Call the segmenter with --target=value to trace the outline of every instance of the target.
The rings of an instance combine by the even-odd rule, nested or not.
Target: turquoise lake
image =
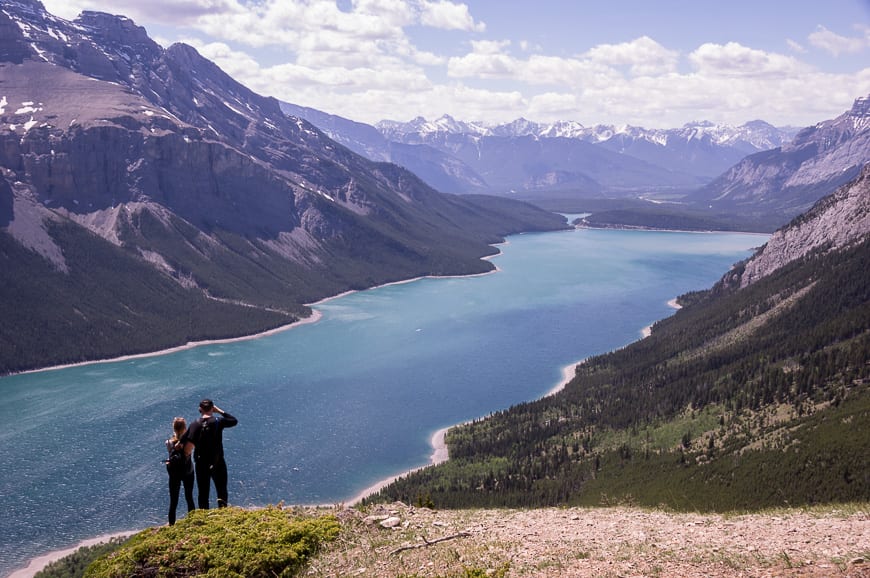
[[[231,504],[245,506],[280,503],[331,504],[342,502],[382,479],[426,464],[431,454],[430,438],[436,430],[544,395],[560,382],[563,368],[586,357],[614,349],[640,338],[642,328],[675,312],[666,302],[687,291],[709,287],[731,266],[767,240],[765,235],[597,230],[580,230],[512,236],[493,260],[499,272],[475,277],[426,279],[349,294],[316,305],[321,320],[255,339],[201,346],[168,354],[11,376],[0,379],[0,463],[4,464],[0,478],[0,575],[6,576],[35,556],[74,545],[89,537],[166,523],[168,497],[164,442],[174,415],[195,419],[198,400],[207,396],[239,419],[239,426],[224,432]]]

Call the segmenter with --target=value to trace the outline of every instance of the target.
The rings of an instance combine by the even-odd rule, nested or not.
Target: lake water
[[[500,272],[474,277],[419,280],[346,295],[317,305],[321,320],[257,339],[204,346],[163,355],[11,376],[0,379],[0,513],[0,575],[7,575],[36,555],[71,546],[88,537],[165,523],[168,501],[163,443],[175,415],[195,420],[198,400],[207,396],[239,419],[239,426],[224,432],[232,504],[246,506],[279,503],[339,503],[382,479],[428,463],[431,452],[430,439],[435,430],[545,395],[560,382],[563,368],[583,358],[617,348],[639,338],[643,327],[674,312],[666,302],[685,291],[709,287],[733,264],[767,239],[760,235],[591,230],[513,236],[494,260]]]

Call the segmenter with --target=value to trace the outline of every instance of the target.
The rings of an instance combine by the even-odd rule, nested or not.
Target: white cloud
[[[750,48],[734,42],[730,42],[725,45],[710,43],[703,44],[688,56],[689,60],[701,74],[713,77],[721,76],[778,78],[795,75],[806,71],[808,66],[791,57]]]
[[[128,16],[139,24],[143,22],[154,22],[175,25],[186,25],[196,21],[196,19],[206,14],[229,9],[231,5],[230,0],[152,0],[145,2],[138,0],[114,0],[108,8],[105,0],[45,0],[43,4],[49,12],[69,20],[73,20],[84,10],[93,10]]]
[[[576,117],[579,106],[577,95],[572,93],[546,92],[548,93],[537,94],[530,99],[528,109],[528,117],[535,119],[550,119],[555,120],[572,119]]]
[[[183,37],[232,76],[259,93],[370,123],[386,118],[406,120],[418,115],[434,118],[446,113],[462,119],[506,122],[522,116],[539,121],[573,120],[586,124],[605,123],[663,127],[678,126],[694,118],[739,124],[759,117],[775,124],[810,124],[833,116],[831,110],[846,110],[855,97],[870,94],[870,68],[828,74],[804,61],[807,47],[839,56],[868,49],[868,28],[859,28],[853,37],[840,36],[821,26],[802,44],[786,39],[782,54],[734,43],[708,43],[683,53],[646,35],[624,43],[601,44],[576,55],[557,54],[521,38],[497,40],[484,36],[487,28],[466,4],[456,0],[152,0],[115,0],[110,4],[105,0],[44,0],[48,10],[71,19],[83,8],[128,14],[140,25],[159,23],[170,26],[159,29],[165,43]],[[427,45],[415,43],[422,28]],[[454,51],[467,45],[465,55]]]
[[[448,30],[457,30],[481,32],[485,31],[485,23],[475,21],[471,15],[467,5],[441,0],[431,1],[423,0],[421,7],[421,23],[426,26]]]
[[[652,75],[670,72],[676,70],[679,57],[679,53],[673,50],[669,50],[646,35],[630,42],[618,44],[605,44],[594,47],[584,55],[588,59],[611,66],[628,66],[632,75]]]
[[[823,113],[813,117],[813,110],[830,109],[834,98],[846,109],[855,97],[870,92],[870,68],[857,75],[824,73],[792,56],[750,48],[737,43],[702,45],[683,57],[649,38],[643,37],[628,43],[598,46],[579,56],[565,57],[537,54],[513,56],[509,41],[472,41],[470,53],[449,59],[447,67],[449,77],[485,86],[487,81],[497,82],[500,87],[510,82],[522,91],[525,106],[518,115],[540,121],[573,120],[586,124],[605,123],[628,123],[651,127],[671,127],[702,119],[739,124],[758,117],[775,123],[790,123],[789,114],[799,109],[805,118],[814,122],[827,118]],[[507,111],[491,109],[488,115],[474,118],[484,120],[497,116],[503,121],[511,120]],[[450,113],[459,118],[470,118],[460,110]],[[681,62],[690,66],[685,72],[680,70]]]
[[[476,41],[472,43],[472,52],[460,57],[449,58],[447,70],[449,76],[455,78],[467,78],[500,79],[516,81],[532,86],[537,85],[549,86],[558,85],[573,87],[612,81],[621,74],[617,71],[591,59],[549,56],[541,54],[532,54],[522,59],[514,57],[507,52],[511,42]]]
[[[449,76],[457,78],[477,77],[486,78],[510,78],[515,75],[519,64],[517,60],[505,52],[510,46],[510,41],[485,41],[471,41],[472,52],[460,57],[453,57],[448,60],[447,71]]]
[[[810,43],[814,46],[822,49],[837,57],[843,53],[858,53],[870,47],[870,29],[864,27],[864,35],[860,37],[849,37],[843,36],[829,30],[823,26],[818,26],[817,30],[810,34],[808,38]]]

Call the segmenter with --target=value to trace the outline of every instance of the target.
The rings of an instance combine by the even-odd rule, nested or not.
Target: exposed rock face
[[[319,239],[335,238],[347,230],[356,216],[376,214],[383,198],[400,193],[397,181],[333,142],[307,122],[283,114],[277,101],[259,96],[233,80],[189,46],[176,44],[165,51],[148,37],[144,29],[125,17],[86,11],[73,24],[48,14],[37,1],[15,0],[0,11],[0,26],[11,33],[2,41],[7,60],[2,66],[4,107],[0,129],[0,164],[14,171],[14,178],[29,185],[42,204],[74,213],[100,211],[128,202],[153,202],[163,205],[201,230],[218,228],[263,239],[273,239],[300,226]],[[418,182],[399,196],[410,202],[417,195],[433,195]]]
[[[754,213],[765,211],[777,212],[792,217],[810,208],[818,199],[856,177],[870,157],[870,98],[858,98],[851,109],[836,119],[822,122],[799,132],[791,143],[780,148],[751,155],[740,162],[694,196],[696,202],[708,208]]]
[[[870,164],[868,164],[857,179],[822,200],[809,212],[796,219],[789,225],[775,232],[764,247],[747,262],[739,284],[744,287],[760,279],[781,267],[816,250],[827,251],[841,249],[865,238],[870,232]]]

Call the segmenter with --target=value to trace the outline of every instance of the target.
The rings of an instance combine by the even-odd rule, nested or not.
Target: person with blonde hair
[[[183,483],[188,513],[195,509],[195,503],[193,498],[194,478],[194,468],[191,458],[184,450],[184,446],[181,440],[187,431],[186,420],[182,417],[175,417],[172,423],[173,435],[165,441],[166,448],[169,453],[169,457],[166,461],[166,466],[169,477],[169,483],[170,503],[168,515],[169,526],[176,522],[176,512],[179,500],[180,488]]]

